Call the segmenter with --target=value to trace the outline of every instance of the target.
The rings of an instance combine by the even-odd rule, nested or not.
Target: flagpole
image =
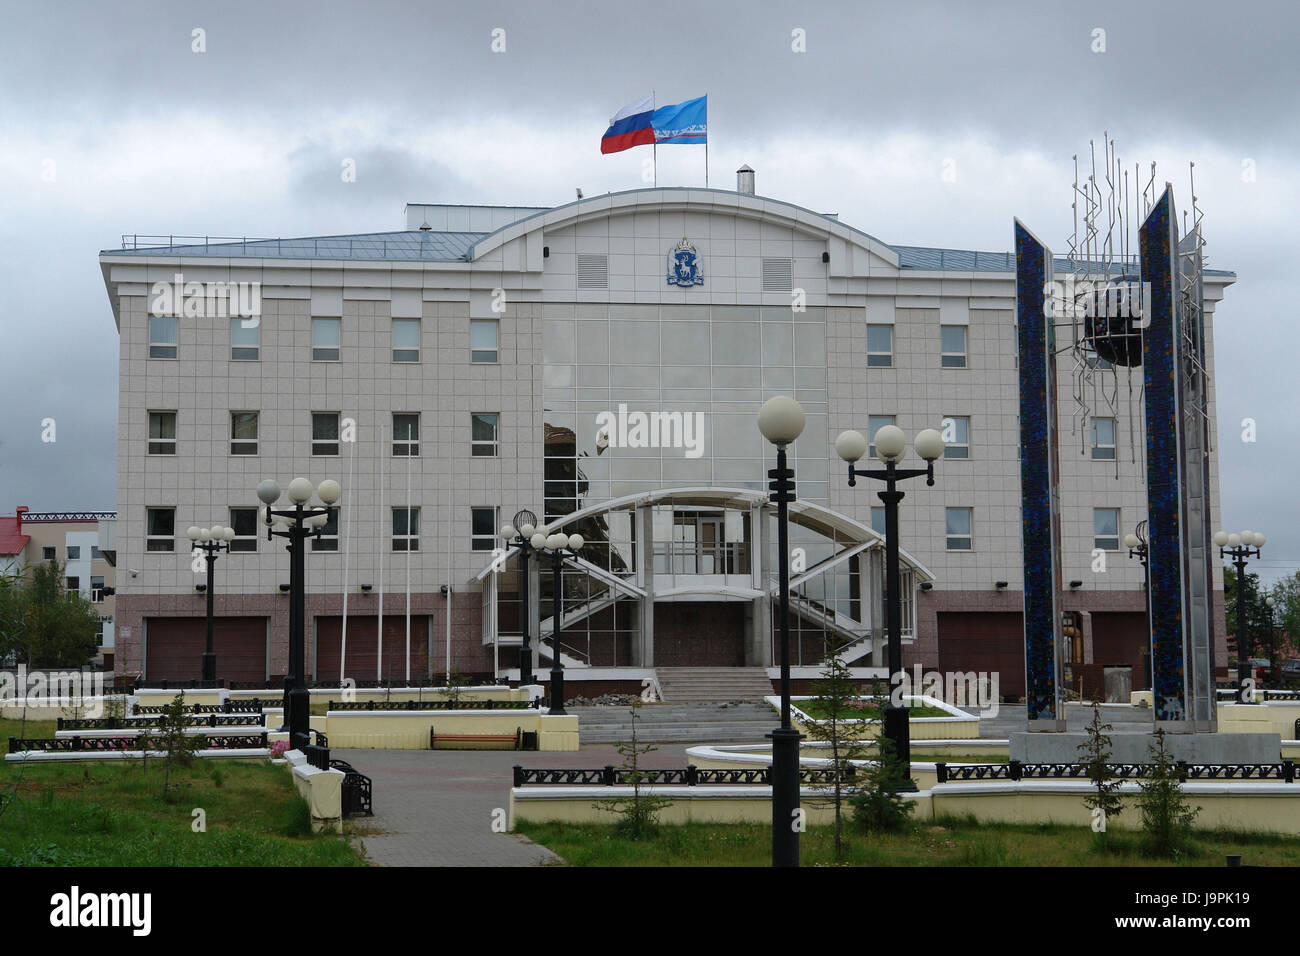
[[[706,169],[706,188],[708,188],[709,180],[708,146],[707,137],[706,133],[705,147]]]
[[[652,151],[653,155],[652,162],[654,177],[654,185],[657,189],[657,137],[652,143]],[[656,99],[656,95],[654,90],[652,90],[652,116]],[[654,135],[652,130],[652,136]]]

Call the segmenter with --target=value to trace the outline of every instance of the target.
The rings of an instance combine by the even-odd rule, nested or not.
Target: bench
[[[537,750],[537,734],[533,732],[524,732],[521,728],[517,728],[514,734],[505,733],[501,734],[438,734],[431,724],[430,731],[430,750],[436,749],[436,741],[443,741],[477,743],[510,743],[513,750]]]

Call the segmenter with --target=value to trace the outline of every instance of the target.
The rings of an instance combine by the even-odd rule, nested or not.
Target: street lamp
[[[516,513],[512,522],[503,526],[500,533],[508,546],[514,545],[520,549],[521,595],[521,644],[519,661],[520,675],[519,685],[523,686],[533,684],[532,659],[529,630],[531,614],[530,593],[529,555],[533,549],[531,540],[536,531],[537,516],[530,511],[522,510]]]
[[[787,446],[798,438],[805,426],[805,414],[798,402],[787,396],[776,396],[765,402],[758,413],[758,428],[764,437],[777,447],[777,468],[768,470],[770,499],[777,504],[778,544],[781,725],[768,736],[772,741],[772,866],[777,867],[797,867],[799,863],[799,838],[794,819],[799,808],[799,743],[801,736],[791,725],[790,706],[789,586],[788,504],[796,500],[794,470],[787,467]]]
[[[858,431],[851,430],[840,433],[835,442],[836,453],[848,464],[848,485],[854,487],[858,476],[884,481],[887,489],[876,493],[885,505],[886,531],[886,587],[888,646],[888,666],[890,673],[890,699],[883,711],[883,736],[891,740],[904,772],[904,785],[899,789],[915,791],[917,786],[910,778],[910,738],[907,707],[901,704],[901,683],[904,676],[902,660],[898,509],[904,493],[895,489],[897,482],[908,478],[926,476],[928,486],[934,485],[934,462],[944,454],[945,442],[937,429],[923,429],[914,440],[915,451],[928,463],[924,469],[897,467],[905,456],[906,434],[896,425],[884,425],[875,432],[874,441],[877,455],[886,467],[882,469],[855,470],[854,465],[868,450],[868,440]]]
[[[192,526],[187,529],[187,537],[193,544],[193,550],[204,552],[207,576],[206,587],[206,636],[205,649],[201,661],[201,675],[203,683],[216,683],[215,655],[213,643],[214,635],[214,565],[220,551],[229,551],[236,534],[232,528],[216,525],[210,528]]]
[[[1267,644],[1269,664],[1270,682],[1276,686],[1281,676],[1277,673],[1276,648],[1279,628],[1276,611],[1276,601],[1273,595],[1269,595],[1265,598],[1269,627],[1269,635]]]
[[[1265,534],[1251,531],[1230,534],[1220,530],[1213,535],[1213,542],[1220,550],[1220,556],[1230,558],[1236,567],[1237,595],[1237,609],[1238,703],[1252,703],[1254,698],[1248,691],[1251,670],[1249,658],[1251,647],[1249,639],[1246,608],[1245,569],[1247,559],[1252,556],[1258,558],[1262,554],[1260,550],[1266,541]]]
[[[310,697],[305,678],[305,554],[307,538],[319,538],[329,520],[332,507],[341,495],[340,484],[327,478],[315,490],[308,479],[297,477],[288,485],[288,493],[292,508],[278,511],[274,506],[282,494],[275,480],[266,479],[258,485],[257,494],[264,506],[261,510],[269,541],[274,537],[286,537],[291,558],[289,670],[284,698],[284,709],[292,748],[301,749],[309,743],[309,721]],[[322,503],[318,506],[308,504],[314,492]],[[283,530],[273,530],[273,524],[279,524]]]
[[[1154,651],[1151,645],[1150,608],[1149,545],[1146,533],[1148,523],[1144,520],[1137,524],[1135,531],[1125,535],[1123,543],[1129,552],[1129,559],[1138,558],[1144,570],[1144,591],[1146,603],[1145,611],[1148,623],[1148,644],[1146,656],[1146,678],[1154,696]],[[1156,711],[1153,707],[1153,718]]]
[[[550,674],[550,688],[551,704],[547,715],[564,715],[564,668],[560,657],[562,560],[567,556],[576,557],[584,544],[584,540],[580,534],[567,535],[559,532],[547,535],[540,531],[533,534],[530,545],[538,550],[543,550],[553,558],[552,668]]]

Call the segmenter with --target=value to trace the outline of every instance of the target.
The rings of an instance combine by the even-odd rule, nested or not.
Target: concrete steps
[[[779,723],[778,713],[766,704],[744,703],[726,704],[697,702],[648,704],[639,707],[637,726],[638,741],[653,743],[761,742]],[[632,719],[629,706],[603,706],[599,707],[567,707],[567,713],[579,716],[579,738],[581,743],[618,743],[631,741]]]
[[[773,693],[772,684],[764,668],[710,667],[657,667],[656,670],[664,702],[706,702],[760,700]]]

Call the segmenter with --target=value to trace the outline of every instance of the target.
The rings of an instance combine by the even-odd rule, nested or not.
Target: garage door
[[[999,694],[1023,696],[1025,691],[1024,645],[1022,617],[1019,613],[941,613],[937,615],[939,669],[946,673],[972,671],[998,675]]]
[[[1091,616],[1092,628],[1092,660],[1094,664],[1116,666],[1129,665],[1132,669],[1132,689],[1149,689],[1149,683],[1147,679],[1145,655],[1149,647],[1149,637],[1146,615],[1141,612],[1120,613],[1114,612],[1093,612]]]
[[[202,655],[205,648],[205,618],[145,618],[145,678],[151,680],[187,680],[201,678]],[[267,680],[267,619],[259,617],[241,618],[216,617],[214,621],[214,648],[217,678],[228,681],[246,681],[261,682]]]
[[[377,617],[349,616],[347,632],[347,666],[343,676],[366,681],[376,680],[377,644]],[[318,617],[314,680],[320,681],[338,681],[340,674],[342,617]],[[404,614],[384,617],[383,664],[382,680],[403,680],[406,674],[406,620]],[[428,677],[428,663],[430,626],[428,615],[412,615],[410,619],[410,672],[412,680]]]

